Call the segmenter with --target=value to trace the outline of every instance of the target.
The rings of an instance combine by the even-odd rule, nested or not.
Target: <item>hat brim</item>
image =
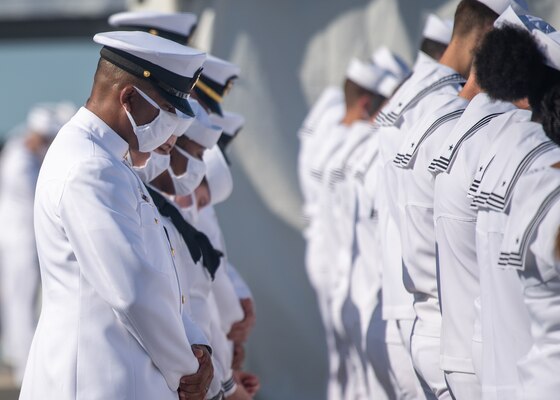
[[[220,103],[209,96],[202,90],[196,86],[193,89],[196,94],[196,99],[212,112],[210,113],[214,113],[223,118],[223,112]]]
[[[159,91],[167,101],[168,101],[178,110],[189,116],[194,118],[195,114],[189,103],[188,99],[179,98],[163,91]]]
[[[220,103],[214,100],[207,96],[204,96],[204,103],[211,111],[212,112],[219,115],[223,117],[223,112]]]

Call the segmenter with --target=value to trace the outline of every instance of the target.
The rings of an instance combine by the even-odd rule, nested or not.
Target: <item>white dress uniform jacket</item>
[[[212,287],[212,291],[220,314],[220,324],[227,335],[235,322],[241,321],[244,317],[244,312],[240,304],[237,292],[228,272],[230,267],[226,244],[214,207],[210,205],[200,210],[199,217],[195,224],[200,231],[206,234],[213,246],[224,254],[222,263],[216,274]]]
[[[182,307],[180,287],[168,240],[165,235],[158,212],[139,178],[123,160],[129,145],[98,117],[83,107],[70,121],[62,128],[46,156],[38,180],[35,205],[35,228],[43,288],[42,311],[31,349],[20,399],[47,399],[66,400],[103,399],[176,400],[180,376],[196,373],[199,363],[193,354],[181,318]]]
[[[529,316],[523,304],[521,284],[514,270],[498,268],[500,249],[509,211],[509,204],[501,208],[496,208],[487,202],[491,194],[497,191],[504,183],[513,182],[510,189],[514,191],[517,180],[503,177],[507,175],[521,177],[530,169],[549,164],[549,156],[554,152],[553,148],[537,157],[526,157],[541,143],[550,142],[539,124],[528,121],[530,113],[521,110],[517,110],[496,118],[496,120],[507,119],[500,130],[488,136],[490,145],[486,145],[487,151],[482,154],[474,183],[468,191],[474,195],[473,205],[478,207],[476,231],[477,255],[480,270],[482,353],[482,372],[481,379],[483,399],[515,399],[519,378],[515,365],[527,352],[531,344]],[[478,192],[472,188],[478,186]]]
[[[416,121],[423,117],[427,110],[432,110],[429,100],[432,94],[439,93],[457,94],[459,90],[459,83],[464,82],[463,78],[451,69],[438,63],[420,52],[414,68],[414,72],[402,85],[393,96],[377,117],[375,122],[379,127],[379,145],[381,174],[379,191],[386,194],[387,199],[381,202],[379,211],[383,257],[383,316],[388,319],[405,320],[413,320],[415,315],[412,305],[413,301],[411,296],[406,291],[402,283],[401,240],[397,225],[399,216],[394,206],[396,202],[394,190],[396,190],[394,172],[391,165],[394,155],[400,146],[405,131],[401,134],[399,129],[411,125]]]
[[[399,193],[397,199],[400,214],[399,223],[399,231],[401,235],[404,284],[408,291],[414,295],[414,308],[417,315],[413,331],[411,347],[412,359],[416,370],[433,391],[437,398],[441,399],[449,396],[438,358],[440,351],[441,314],[439,305],[438,276],[436,257],[436,248],[433,213],[434,189],[434,177],[428,170],[434,154],[458,121],[468,103],[465,99],[452,94],[431,95],[431,111],[425,113],[425,117],[404,132],[405,136],[398,153],[393,160]]]
[[[471,373],[475,373],[472,357],[475,315],[475,300],[480,296],[479,275],[476,252],[476,211],[471,208],[467,192],[476,172],[480,155],[487,141],[486,135],[498,126],[492,123],[495,117],[516,108],[510,103],[491,100],[486,94],[482,93],[472,99],[453,131],[443,143],[442,147],[430,167],[437,175],[435,179],[434,210],[436,240],[438,248],[438,256],[440,291],[440,301],[442,313],[441,347],[441,365],[444,370]]]
[[[531,323],[532,345],[526,356],[519,360],[517,365],[519,376],[518,398],[525,400],[550,400],[558,398],[560,384],[557,374],[560,367],[560,264],[558,259],[556,246],[560,223],[560,169],[545,167],[530,172],[522,178],[516,186],[510,214],[508,220],[501,249],[500,266],[518,270],[523,286],[524,301],[529,313]]]

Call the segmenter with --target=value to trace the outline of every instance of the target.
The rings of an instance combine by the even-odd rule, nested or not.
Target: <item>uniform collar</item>
[[[103,148],[113,155],[118,159],[123,159],[129,150],[129,144],[121,137],[100,118],[91,111],[84,107],[81,107],[78,111],[75,117],[86,126],[90,134],[98,140]]]
[[[434,64],[438,62],[423,51],[419,51],[417,55],[417,58],[413,68],[413,70],[417,70],[418,69],[420,65],[427,64]]]

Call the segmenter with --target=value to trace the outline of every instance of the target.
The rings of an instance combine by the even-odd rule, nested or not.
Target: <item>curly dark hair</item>
[[[553,86],[548,88],[541,101],[539,109],[541,122],[545,132],[548,137],[557,144],[560,145],[560,82],[558,82]]]
[[[516,101],[530,96],[533,89],[540,85],[540,80],[544,71],[544,57],[532,35],[525,30],[509,24],[488,33],[475,53],[475,59],[474,64],[479,85],[492,98],[505,101]]]

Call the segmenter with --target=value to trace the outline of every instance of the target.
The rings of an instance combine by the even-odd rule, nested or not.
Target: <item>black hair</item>
[[[539,116],[545,132],[548,137],[557,144],[560,145],[560,81],[557,81],[556,84],[551,87],[547,90],[539,104]]]
[[[439,61],[446,49],[448,45],[428,38],[424,38],[419,49],[423,52],[435,60]]]
[[[383,104],[386,100],[385,97],[377,93],[371,91],[361,86],[350,79],[346,79],[344,83],[344,90],[345,102],[347,107],[351,107],[363,96],[368,96],[371,100],[371,106],[369,110],[367,110],[370,115],[373,115]]]
[[[516,101],[527,97],[531,97],[541,78],[545,68],[544,57],[532,35],[526,30],[510,25],[505,25],[487,33],[480,46],[475,52],[474,66],[478,84],[491,98],[504,101]]]
[[[545,58],[533,36],[526,30],[510,25],[506,25],[488,33],[476,53],[474,62],[478,84],[491,98],[506,101],[514,101],[527,98],[532,110],[532,119],[542,123],[544,131],[551,140],[560,145],[560,71],[545,64]]]
[[[139,87],[143,89],[148,87],[156,89],[151,83],[145,79],[140,78],[126,71],[105,59],[100,57],[94,77],[94,83],[103,82],[110,85],[117,85],[121,86],[129,84]]]
[[[467,36],[473,32],[479,30],[490,28],[499,15],[487,6],[479,1],[475,0],[461,0],[456,9],[454,20],[453,37],[462,37]]]

